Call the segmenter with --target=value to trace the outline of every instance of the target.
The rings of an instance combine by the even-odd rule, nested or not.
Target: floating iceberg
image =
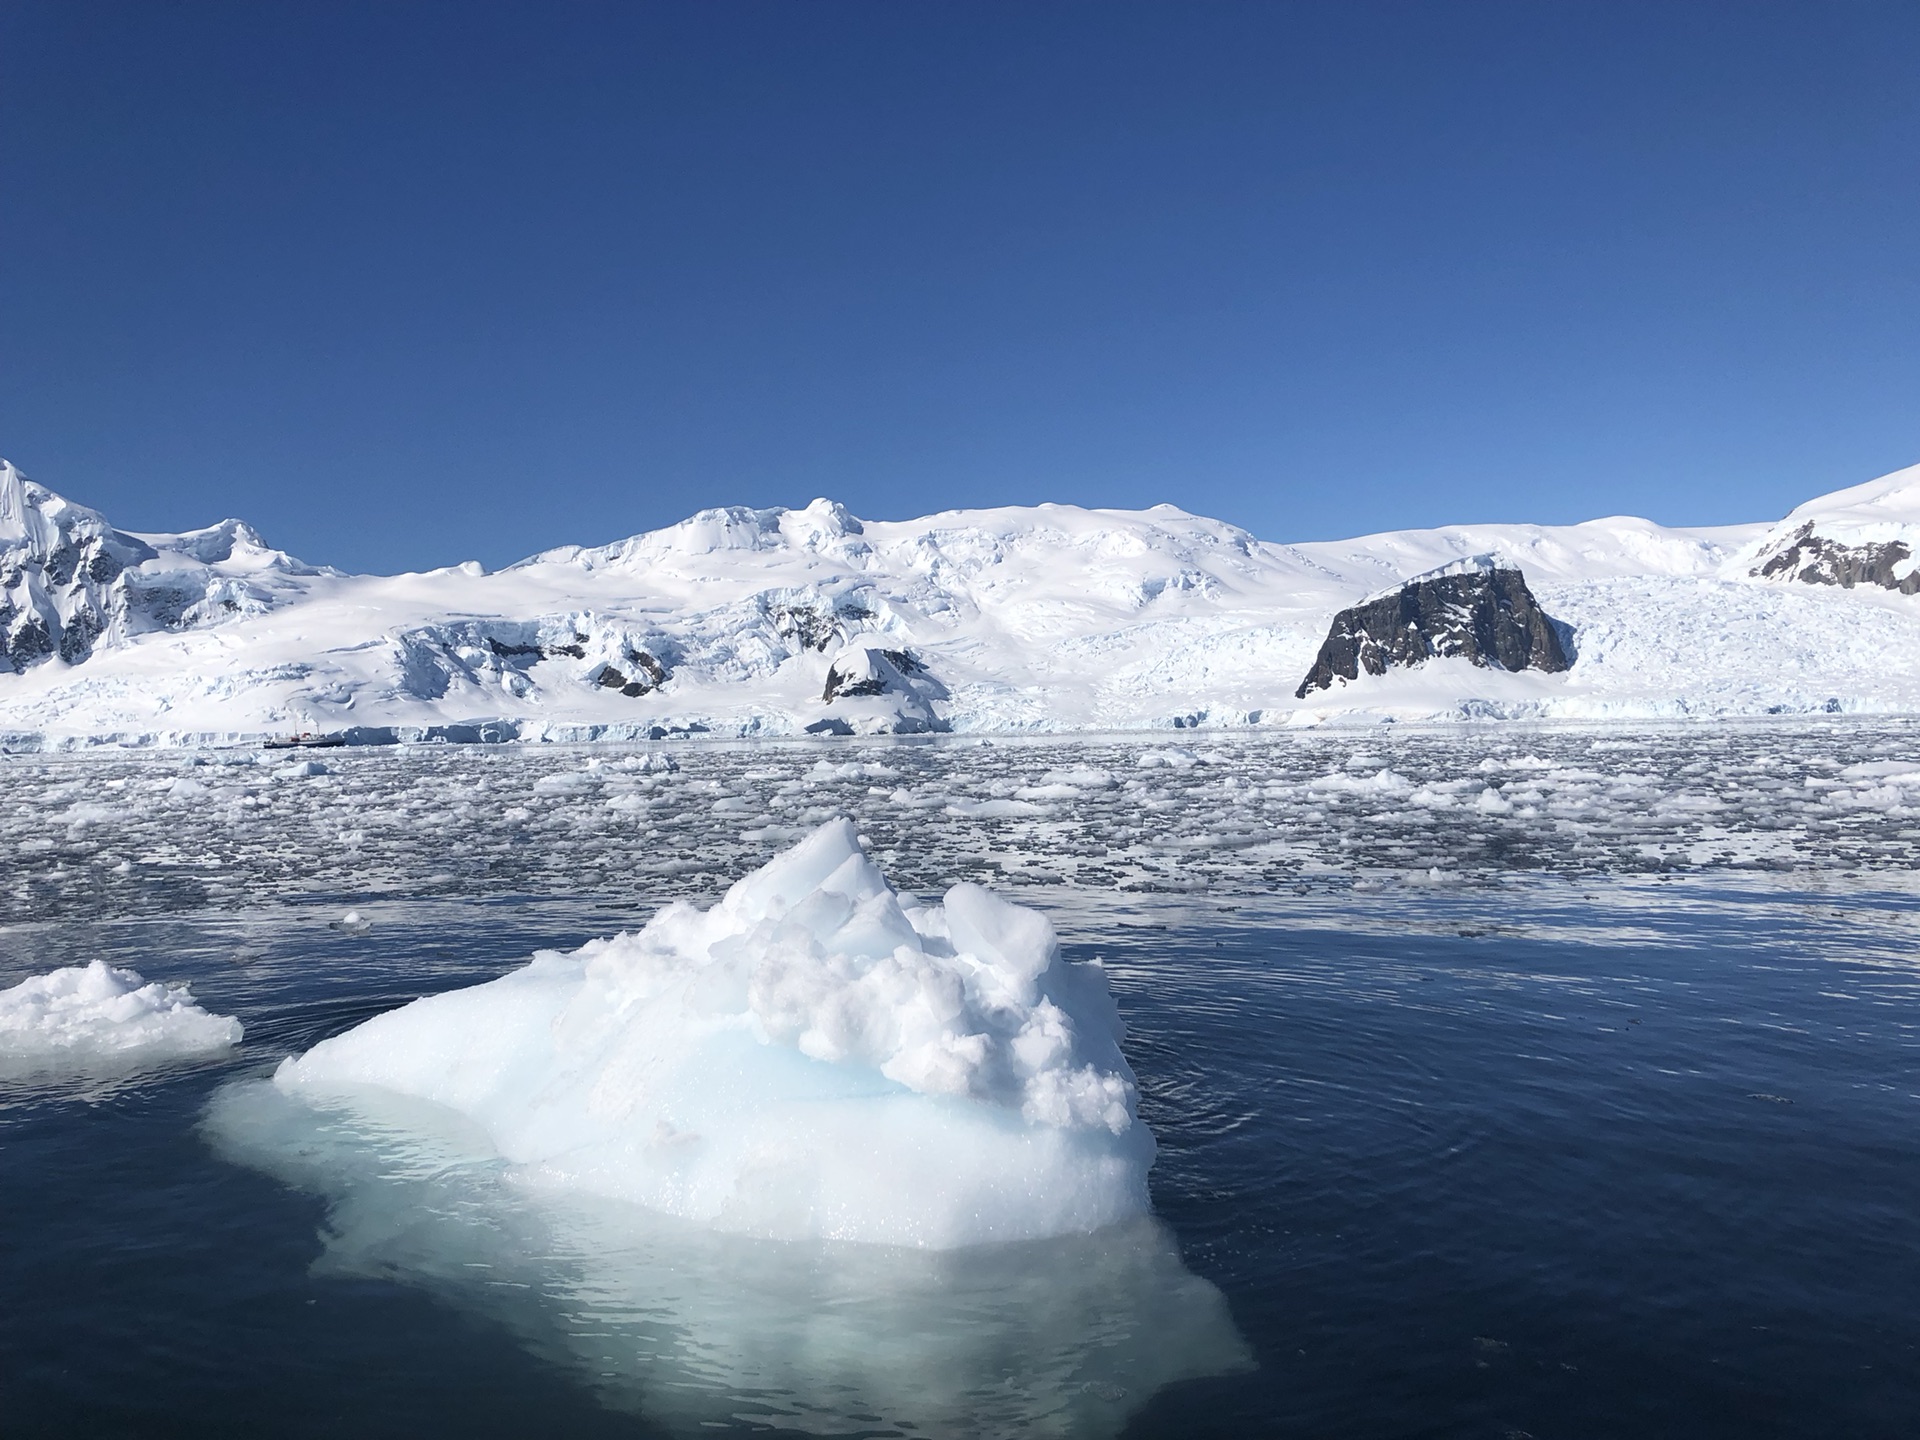
[[[417,1000],[284,1062],[273,1081],[281,1091],[321,1106],[366,1087],[432,1102],[472,1121],[521,1184],[629,1201],[716,1229],[765,1238],[846,1241],[934,1249],[1089,1232],[1147,1211],[1154,1140],[1137,1116],[1135,1080],[1120,1048],[1122,1024],[1100,967],[1063,961],[1049,921],[969,883],[953,886],[940,905],[918,906],[896,894],[863,851],[850,821],[829,823],[733,887],[706,912],[683,902],[664,907],[641,931],[591,943],[573,954],[539,953],[528,966],[487,984]]]
[[[132,969],[114,967],[97,960],[85,966],[66,967],[28,979],[0,993],[0,1063],[9,1068],[161,1059],[217,1053],[238,1044],[243,1025],[235,1018],[211,1014],[195,1003],[186,987],[149,983]]]

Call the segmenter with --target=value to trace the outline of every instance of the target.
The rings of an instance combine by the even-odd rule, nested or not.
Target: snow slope
[[[0,574],[18,617],[92,606],[100,621],[83,654],[45,648],[0,673],[0,732],[17,744],[176,743],[295,734],[583,739],[677,733],[750,734],[1120,729],[1474,716],[1599,717],[1920,710],[1920,599],[1872,576],[1908,573],[1893,549],[1920,532],[1920,467],[1810,502],[1779,523],[1686,530],[1621,516],[1572,526],[1470,525],[1283,546],[1171,506],[1126,512],[1054,505],[948,512],[903,522],[862,522],[826,499],[798,510],[722,508],[607,546],[557,548],[491,574],[474,564],[399,576],[351,576],[293,561],[236,521],[181,535],[128,535],[6,468],[0,471]],[[1574,664],[1565,674],[1509,673],[1443,660],[1293,699],[1335,612],[1421,575],[1483,555],[1520,568],[1547,615],[1569,627]],[[89,542],[121,568],[74,598],[73,552]],[[1761,567],[1796,543],[1803,547],[1764,575]],[[1816,557],[1807,536],[1831,540]]]

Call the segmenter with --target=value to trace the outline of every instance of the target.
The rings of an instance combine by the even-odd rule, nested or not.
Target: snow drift
[[[673,903],[638,932],[591,943],[571,955],[543,952],[524,968],[487,984],[417,1000],[285,1062],[274,1079],[283,1092],[317,1099],[367,1085],[438,1104],[475,1122],[524,1183],[626,1200],[718,1229],[769,1238],[817,1238],[936,1249],[1090,1231],[1145,1212],[1154,1141],[1138,1115],[1117,1012],[1099,967],[1063,962],[1049,922],[972,884],[955,885],[935,907],[903,902],[863,852],[850,822],[833,821],[734,886],[710,911]]]
[[[238,1019],[209,1013],[194,1002],[187,987],[148,983],[135,971],[95,961],[85,966],[66,967],[28,979],[0,993],[0,1064],[8,1067],[158,1060],[220,1053],[239,1043],[243,1029]]]

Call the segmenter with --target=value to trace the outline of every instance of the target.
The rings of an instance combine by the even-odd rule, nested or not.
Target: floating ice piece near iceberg
[[[66,967],[28,979],[0,993],[0,1064],[8,1068],[166,1059],[218,1053],[239,1043],[244,1029],[238,1019],[209,1013],[194,1002],[187,987],[149,983],[133,969],[113,967],[98,959],[85,966]]]
[[[569,955],[543,951],[526,967],[487,984],[425,998],[369,1021],[281,1065],[275,1085],[315,1101],[368,1085],[434,1102],[474,1121],[522,1182],[626,1200],[723,1230],[771,1238],[809,1237],[936,1249],[1090,1231],[1145,1211],[1154,1140],[1136,1113],[1136,1082],[1119,1046],[1123,1028],[1100,967],[1063,962],[1047,919],[964,883],[931,908],[902,902],[863,851],[851,822],[832,821],[732,887],[710,911],[682,902],[664,907],[640,932],[592,942]]]

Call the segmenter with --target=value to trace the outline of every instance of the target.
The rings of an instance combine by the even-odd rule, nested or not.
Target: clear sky
[[[356,569],[406,569],[614,539],[716,504],[800,504],[823,493],[872,518],[1043,500],[1134,507],[1167,500],[1285,541],[1467,520],[1569,521],[1622,512],[1688,525],[1774,517],[1810,496],[1920,459],[1920,6],[1911,3],[1115,3],[347,3],[6,2],[0,5],[0,455],[129,529],[182,529],[236,513],[300,556]]]

